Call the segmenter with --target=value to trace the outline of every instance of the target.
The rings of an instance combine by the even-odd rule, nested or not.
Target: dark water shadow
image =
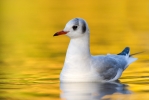
[[[68,100],[101,100],[104,96],[109,95],[111,95],[115,93],[125,94],[129,94],[132,92],[127,89],[127,85],[119,83],[120,82],[108,82],[106,83],[60,83],[60,88],[62,91],[60,97],[65,99]]]

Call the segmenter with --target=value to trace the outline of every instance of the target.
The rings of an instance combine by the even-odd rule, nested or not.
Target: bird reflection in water
[[[113,93],[125,94],[123,95],[127,94],[130,94],[131,92],[127,89],[127,85],[123,84],[122,84],[119,82],[108,82],[100,83],[96,82],[98,83],[60,83],[60,89],[62,90],[61,94],[61,98],[68,100],[100,100],[104,98],[105,96],[115,94]],[[108,100],[110,99],[109,97]]]

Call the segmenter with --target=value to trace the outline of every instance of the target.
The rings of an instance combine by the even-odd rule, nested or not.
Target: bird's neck
[[[90,56],[90,49],[89,40],[89,36],[87,35],[88,36],[84,36],[77,38],[75,38],[71,39],[67,50],[66,59],[69,58],[69,59],[76,56],[79,57],[80,57],[82,58],[80,59],[85,58]],[[77,59],[79,59],[78,57]]]
[[[65,61],[64,67],[70,69],[74,70],[72,71],[80,69],[80,71],[82,70],[89,70],[89,66],[91,55],[90,55],[89,40],[89,35],[88,37],[89,33],[87,36],[83,36],[78,38],[75,38],[71,39],[68,47],[66,56]],[[85,69],[84,68],[85,66]]]

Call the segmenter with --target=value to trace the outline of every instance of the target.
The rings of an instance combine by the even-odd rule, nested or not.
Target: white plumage
[[[122,73],[128,66],[130,64],[136,60],[138,59],[136,58],[130,57],[129,54],[129,48],[127,47],[119,54],[112,55],[114,54],[102,55],[93,56],[90,54],[89,41],[89,34],[90,36],[89,29],[87,24],[84,19],[79,18],[75,18],[75,19],[70,20],[66,25],[63,31],[60,31],[54,34],[54,36],[62,35],[63,34],[67,35],[71,39],[68,47],[66,56],[64,64],[62,71],[60,75],[60,81],[63,82],[91,82],[110,81],[114,81],[120,78],[120,77]]]

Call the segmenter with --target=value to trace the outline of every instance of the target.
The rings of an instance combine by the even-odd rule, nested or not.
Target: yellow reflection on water
[[[6,0],[1,2],[1,18],[0,49],[0,63],[2,67],[0,73],[4,73],[0,77],[5,78],[1,81],[4,83],[7,83],[3,90],[8,92],[0,95],[0,96],[5,98],[10,94],[15,98],[21,98],[22,96],[28,98],[33,97],[44,97],[45,100],[48,98],[60,99],[59,96],[60,91],[59,88],[59,81],[58,77],[64,62],[65,55],[69,41],[69,38],[65,36],[57,37],[53,37],[53,34],[58,31],[63,29],[66,23],[71,19],[75,17],[80,17],[85,19],[88,23],[90,28],[91,34],[91,51],[93,55],[100,54],[113,53],[115,54],[120,52],[126,46],[131,46],[131,54],[140,51],[147,51],[143,54],[137,55],[138,61],[129,66],[123,74],[120,80],[124,83],[129,85],[130,90],[137,93],[131,96],[137,100],[138,95],[144,96],[144,100],[148,98],[148,94],[149,86],[148,88],[149,65],[149,61],[148,57],[149,53],[149,19],[148,4],[148,0],[110,0],[106,1],[98,0],[90,1],[92,0],[81,0],[83,1],[75,0],[76,1],[68,0],[59,1],[57,0],[31,0],[33,1],[25,0]],[[13,87],[12,83],[16,83],[15,87],[19,87],[18,84],[23,84],[23,87],[20,87],[20,91],[15,89],[11,92]],[[31,86],[36,88],[26,88],[26,84]],[[42,84],[47,84],[49,83],[53,85],[44,85]],[[6,88],[8,84],[10,88]],[[49,86],[52,88],[45,88]],[[115,97],[115,95],[111,95]]]

